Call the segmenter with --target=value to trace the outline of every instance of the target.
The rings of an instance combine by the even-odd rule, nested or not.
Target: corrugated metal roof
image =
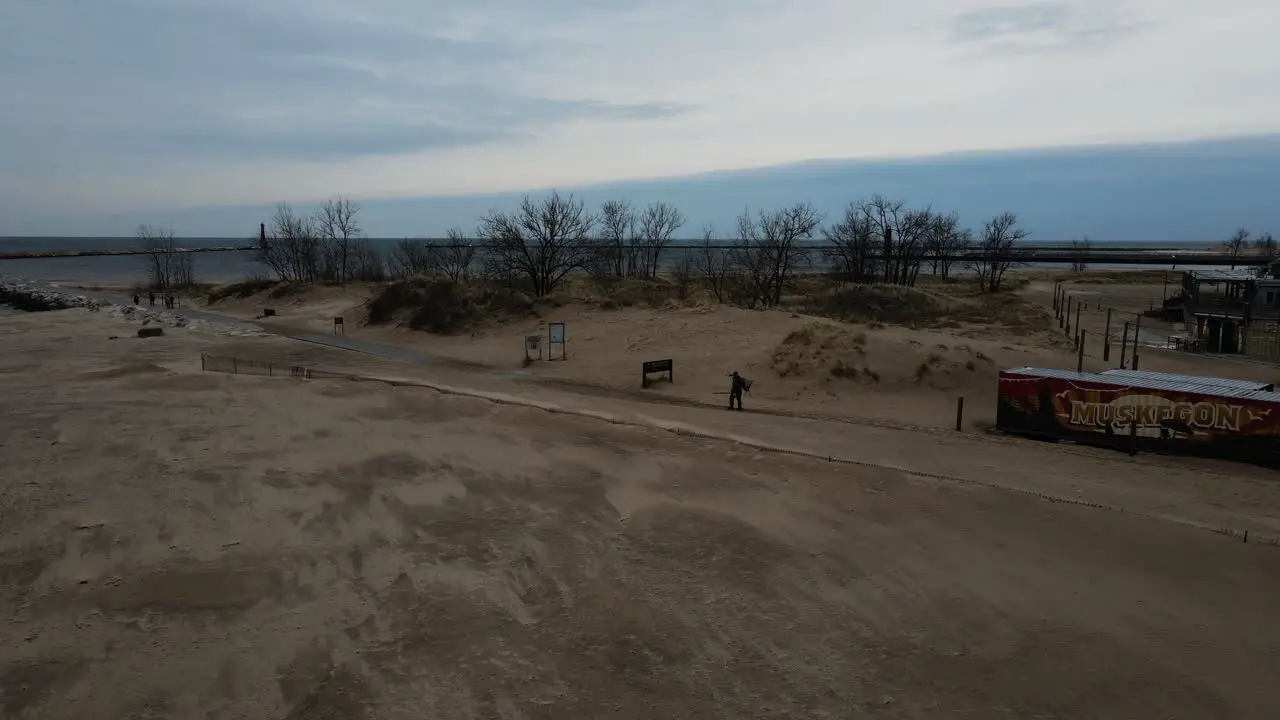
[[[1220,269],[1189,271],[1190,275],[1197,280],[1209,282],[1240,281],[1257,280],[1259,275],[1256,270],[1251,268],[1237,268],[1235,269]]]
[[[1100,374],[1130,380],[1147,380],[1164,381],[1220,387],[1259,391],[1274,391],[1274,384],[1255,381],[1224,378],[1121,369],[1108,369]]]
[[[1029,378],[1042,377],[1066,380],[1076,382],[1095,383],[1109,385],[1121,385],[1132,388],[1192,394],[1209,395],[1219,397],[1275,403],[1280,403],[1280,398],[1273,392],[1189,383],[1147,378],[1139,379],[1119,378],[1098,373],[1081,373],[1065,370],[1024,367],[1004,370],[1002,374],[1021,375]]]

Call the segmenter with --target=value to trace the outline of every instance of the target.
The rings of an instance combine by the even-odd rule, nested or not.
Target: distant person
[[[731,388],[729,398],[729,409],[733,409],[742,410],[742,395],[746,387],[747,382],[736,370],[730,374],[731,380]]]
[[[133,296],[133,300],[136,307],[140,305],[140,297],[137,293]]]
[[[150,306],[154,307],[156,299],[156,296],[153,290],[149,294],[149,300]]]

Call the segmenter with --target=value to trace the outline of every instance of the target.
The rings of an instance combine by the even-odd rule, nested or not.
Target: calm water
[[[145,256],[119,256],[64,257],[12,260],[0,260],[0,275],[55,282],[73,282],[112,284],[129,284],[142,281],[146,278]],[[197,281],[213,283],[233,282],[253,276],[271,276],[269,269],[255,259],[253,251],[197,253],[192,256]],[[0,252],[37,252],[127,249],[137,247],[134,238],[0,238]],[[192,248],[243,245],[254,241],[243,238],[204,238],[200,239],[178,239],[179,246]],[[1091,269],[1160,269],[1170,267],[1164,264],[1152,266],[1092,264]],[[371,239],[371,244],[385,255],[389,255],[399,239]],[[1127,243],[1093,243],[1097,248],[1123,248]],[[1035,267],[1066,269],[1067,265],[1042,264]],[[1036,243],[1028,241],[1027,246],[1034,247]],[[1135,243],[1130,245],[1147,245],[1151,243]],[[674,251],[668,259],[677,257]],[[1195,269],[1185,266],[1177,269]]]

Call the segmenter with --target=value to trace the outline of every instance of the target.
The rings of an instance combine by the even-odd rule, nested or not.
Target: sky
[[[78,214],[159,212],[194,207],[310,201],[339,193],[359,199],[481,195],[758,167],[824,158],[898,158],[968,150],[1000,150],[1262,134],[1280,131],[1280,55],[1273,50],[1280,3],[1261,0],[1089,0],[992,3],[974,0],[702,0],[691,4],[672,0],[471,0],[465,3],[424,0],[2,0],[0,15],[0,235],[40,228],[58,232],[60,218]]]

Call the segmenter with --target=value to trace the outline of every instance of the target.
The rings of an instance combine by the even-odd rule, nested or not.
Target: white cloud
[[[471,193],[697,172],[826,157],[878,157],[1109,141],[1157,140],[1280,130],[1280,60],[1271,49],[1280,5],[1259,0],[1124,0],[993,4],[968,0],[801,0],[791,3],[738,0],[601,2],[474,0],[470,3],[312,0],[10,0],[0,11],[0,85],[8,117],[0,116],[0,188],[9,206],[135,209],[312,198],[338,192],[361,196]]]

